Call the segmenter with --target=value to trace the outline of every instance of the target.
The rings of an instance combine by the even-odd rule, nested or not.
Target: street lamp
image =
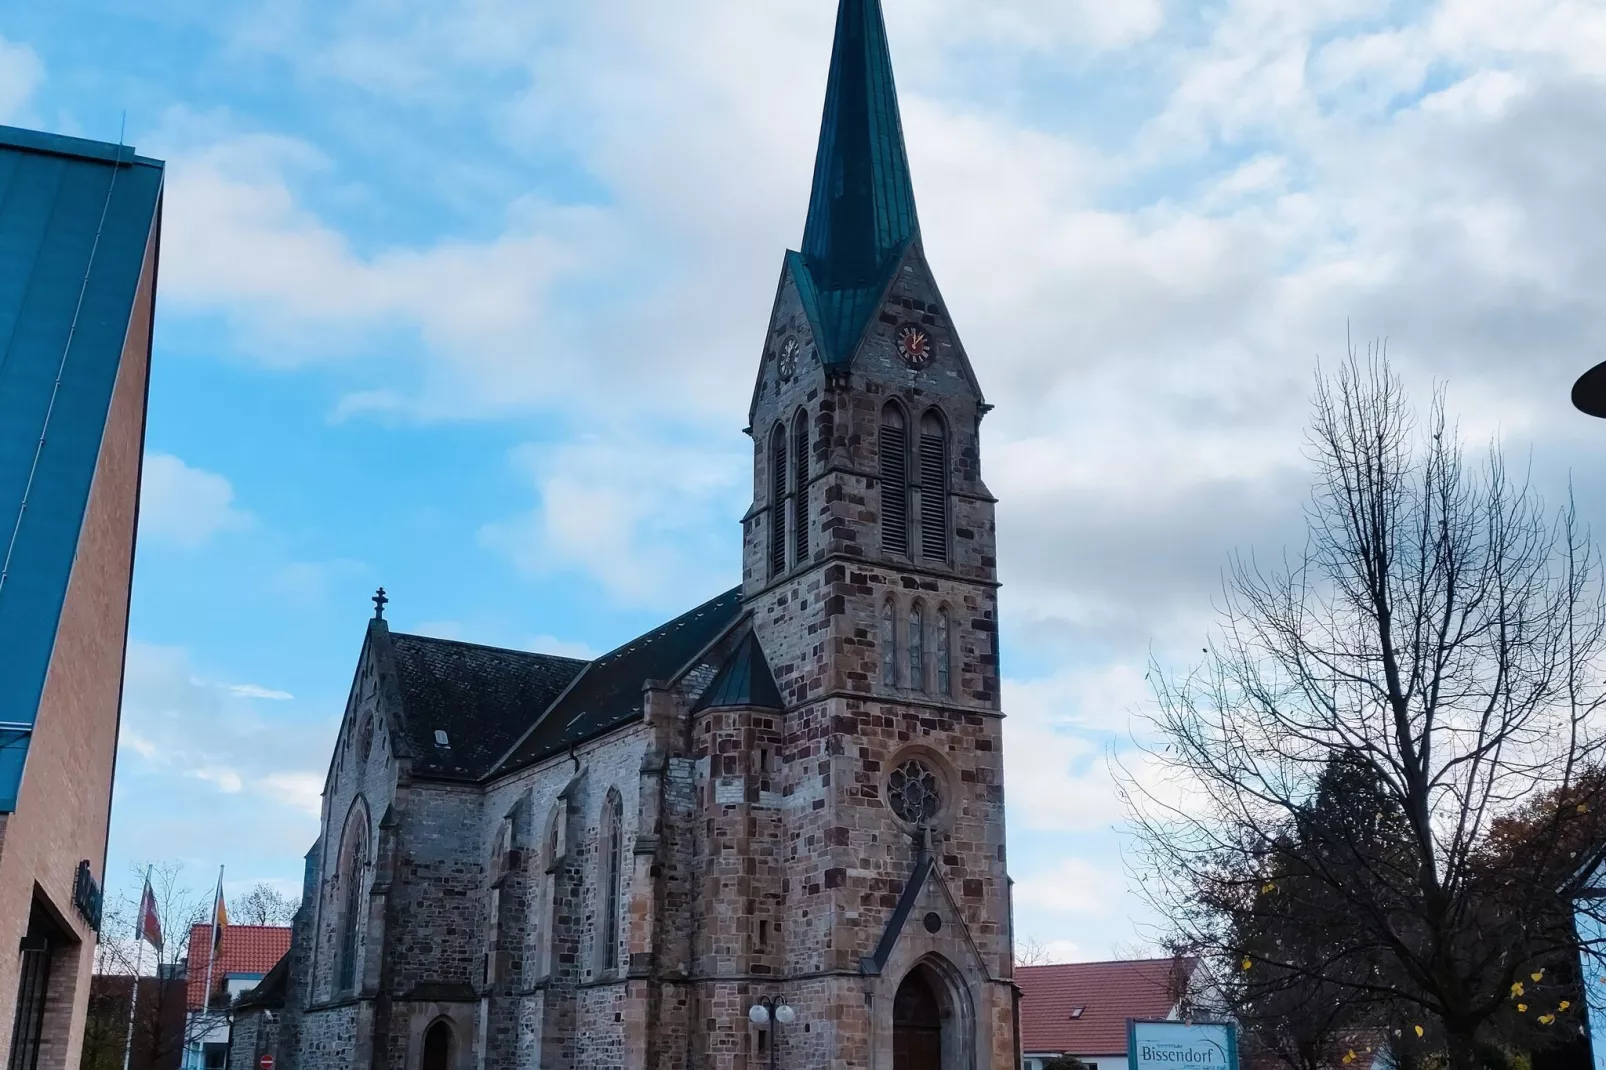
[[[748,1018],[761,1029],[769,1029],[773,1023],[775,1027],[769,1036],[770,1062],[771,1070],[775,1070],[777,1057],[779,1026],[790,1025],[796,1020],[795,1010],[782,998],[765,996],[750,1008]]]

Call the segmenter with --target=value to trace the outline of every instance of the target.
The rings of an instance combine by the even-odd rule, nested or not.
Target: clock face
[[[788,337],[784,342],[779,353],[778,364],[779,373],[783,380],[790,380],[796,372],[799,353],[801,347],[796,337]]]
[[[896,339],[897,350],[906,363],[913,367],[922,367],[929,362],[933,354],[933,347],[930,335],[920,327],[909,325],[899,329]]]

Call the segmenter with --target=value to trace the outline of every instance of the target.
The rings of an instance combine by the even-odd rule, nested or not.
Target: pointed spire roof
[[[822,338],[822,357],[828,364],[848,362],[899,255],[919,230],[886,32],[880,0],[841,0],[801,259],[808,276],[804,298]]]

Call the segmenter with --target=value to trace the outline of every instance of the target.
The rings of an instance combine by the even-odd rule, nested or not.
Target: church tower
[[[783,1065],[900,1070],[988,1070],[1016,1065],[1009,896],[1005,859],[994,502],[980,476],[979,425],[988,408],[924,254],[880,0],[841,0],[802,250],[786,253],[750,410],[755,500],[744,521],[743,600],[785,710],[773,729],[743,739],[760,757],[761,789],[778,805],[745,829],[754,843],[773,842],[772,881],[753,881],[752,924],[774,934],[747,966],[795,1008],[799,1024],[779,1035]]]

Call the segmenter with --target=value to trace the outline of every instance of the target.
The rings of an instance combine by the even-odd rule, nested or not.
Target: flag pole
[[[222,884],[224,867],[220,865],[218,881],[214,901],[211,923],[211,938],[209,950],[206,986],[203,998],[202,1027],[209,1016],[210,998],[212,992],[213,972],[217,952],[218,912],[218,903],[222,896]],[[201,1041],[197,1040],[196,1047],[198,1051]]]
[[[149,888],[152,867],[148,865],[144,888],[142,888],[140,905],[136,918],[136,961],[131,994],[129,1015],[123,1064],[123,1070],[129,1070],[135,1026],[138,992],[142,969],[142,962],[144,942],[143,935],[145,892]]]

